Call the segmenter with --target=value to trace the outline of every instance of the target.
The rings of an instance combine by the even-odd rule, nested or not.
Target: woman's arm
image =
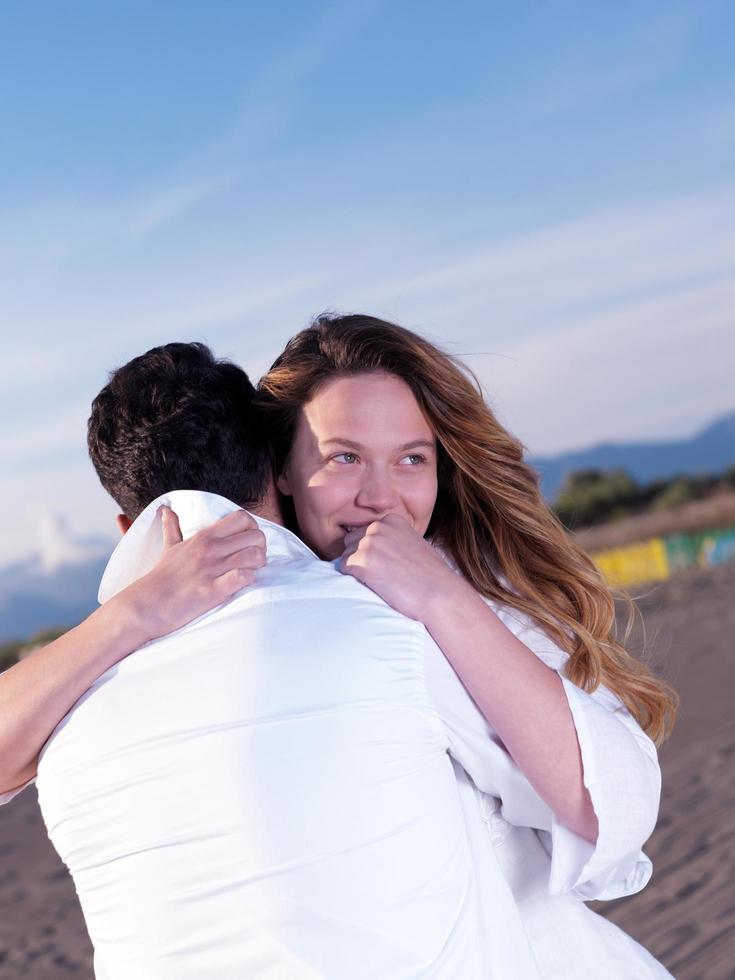
[[[423,623],[531,785],[566,827],[594,844],[598,837],[598,821],[585,783],[579,741],[562,680],[503,624],[496,614],[465,580],[453,572],[438,553],[401,518],[391,516],[346,536],[342,569],[365,583],[397,610]]]
[[[422,621],[462,681],[480,710],[496,731],[507,750],[539,795],[569,829],[592,843],[596,842],[599,828],[589,791],[584,784],[582,758],[576,730],[562,681],[557,672],[548,667],[506,627],[479,595],[461,578],[453,574],[453,588],[445,590],[441,602],[435,598],[427,603]]]
[[[90,686],[106,670],[145,643],[182,626],[228,599],[236,592],[253,582],[256,569],[265,565],[265,539],[252,517],[240,509],[182,542],[177,516],[165,506],[160,513],[163,524],[164,553],[154,569],[109,600],[78,626],[0,674],[0,794],[8,794],[35,776],[38,754],[56,725]]]
[[[650,879],[653,866],[641,849],[653,830],[657,818],[661,783],[655,746],[615,695],[600,685],[592,694],[586,693],[564,678],[563,682],[582,754],[584,777],[599,824],[598,838],[594,845],[567,828],[539,795],[514,761],[440,649],[427,635],[424,652],[424,667],[427,690],[446,732],[449,753],[469,776],[477,790],[501,803],[491,820],[493,834],[514,828],[530,828],[540,832],[541,840],[550,857],[548,887],[551,894],[571,893],[584,900],[617,898],[640,891]],[[493,606],[500,619],[538,658],[559,673],[569,657],[527,616],[508,606]]]

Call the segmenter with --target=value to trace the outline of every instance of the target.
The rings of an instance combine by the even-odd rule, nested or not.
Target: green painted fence
[[[592,557],[611,586],[628,587],[667,579],[678,572],[693,567],[707,567],[735,559],[735,526],[693,533],[658,537],[616,548],[594,553]]]

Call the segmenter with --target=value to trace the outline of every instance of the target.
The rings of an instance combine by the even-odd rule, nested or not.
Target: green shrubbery
[[[0,672],[11,666],[17,661],[19,652],[24,645],[24,641],[10,641],[0,645]]]
[[[66,632],[69,627],[52,627],[39,630],[26,640],[13,640],[0,644],[0,672],[10,667],[20,659],[25,651],[51,642]]]
[[[666,480],[658,480],[643,484],[638,483],[624,470],[605,471],[592,469],[579,470],[568,474],[554,504],[554,510],[567,527],[578,529],[653,510],[659,511],[676,507],[694,500],[704,499],[719,491],[735,488],[735,466],[721,476],[679,476]]]

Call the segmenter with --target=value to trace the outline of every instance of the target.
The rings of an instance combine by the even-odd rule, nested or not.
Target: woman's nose
[[[356,498],[356,503],[360,506],[379,512],[387,511],[396,505],[398,498],[396,490],[388,474],[375,470],[368,470],[361,482]]]

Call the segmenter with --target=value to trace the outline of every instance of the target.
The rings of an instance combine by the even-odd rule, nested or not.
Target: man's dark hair
[[[255,391],[245,372],[230,361],[215,359],[208,347],[201,343],[172,343],[152,349],[112,372],[108,383],[94,400],[88,426],[88,451],[101,482],[131,521],[156,497],[171,490],[190,489],[217,493],[244,507],[259,503],[266,493],[270,465],[268,448],[260,415],[255,404]]]

